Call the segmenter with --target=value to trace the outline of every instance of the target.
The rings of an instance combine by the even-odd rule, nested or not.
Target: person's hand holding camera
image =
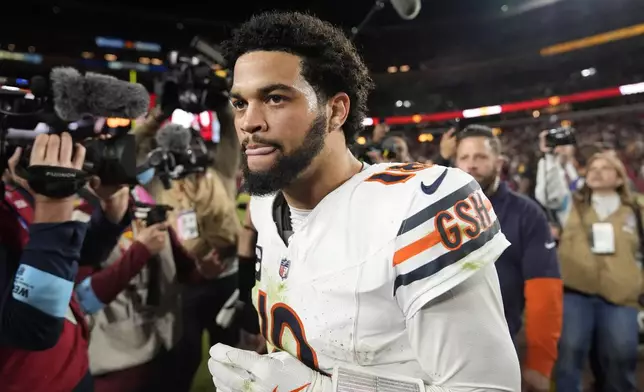
[[[31,152],[29,166],[47,166],[81,170],[85,160],[86,149],[81,145],[74,143],[69,133],[64,133],[60,135],[42,134],[37,136],[33,145]],[[74,207],[75,195],[64,198],[54,198],[39,194],[30,188],[26,180],[16,174],[16,168],[22,151],[18,148],[9,161],[9,168],[14,181],[25,188],[34,196],[35,204],[35,210],[34,223],[49,223],[70,221]]]
[[[548,130],[545,130],[539,133],[539,147],[541,152],[545,154],[552,153],[552,148],[548,147],[546,140],[546,137],[548,133]]]
[[[168,240],[168,235],[167,231],[169,224],[166,222],[162,222],[144,228],[137,234],[136,241],[144,245],[148,250],[152,256],[158,255],[165,247]]]

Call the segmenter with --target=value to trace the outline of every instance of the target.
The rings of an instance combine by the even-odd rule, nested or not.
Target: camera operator
[[[215,109],[221,125],[221,139],[218,145],[208,144],[208,152],[214,163],[202,173],[192,174],[171,182],[171,189],[164,189],[157,179],[146,185],[155,202],[172,206],[175,211],[168,217],[181,242],[192,256],[199,260],[216,251],[222,263],[222,273],[217,279],[183,288],[183,335],[177,347],[177,361],[175,371],[180,380],[176,390],[180,392],[189,390],[192,380],[201,361],[202,349],[202,334],[205,329],[209,332],[211,345],[221,341],[231,345],[237,344],[239,332],[235,326],[224,329],[216,325],[216,316],[237,287],[237,274],[236,245],[240,227],[236,207],[236,176],[240,157],[236,133],[232,121],[228,100]],[[143,157],[154,147],[155,135],[171,111],[157,109],[152,111],[146,122],[132,131],[136,137],[139,156]]]
[[[22,150],[17,149],[9,162],[11,184],[5,184],[6,190],[0,211],[2,224],[0,228],[0,254],[2,258],[0,270],[1,309],[0,340],[0,377],[3,391],[49,391],[54,392],[89,391],[93,389],[91,376],[88,371],[87,345],[88,329],[76,298],[72,294],[78,265],[104,259],[114,246],[123,228],[127,225],[129,200],[127,193],[117,192],[120,187],[102,187],[97,178],[92,181],[101,205],[88,224],[72,221],[75,196],[61,197],[49,197],[32,190],[25,181],[16,175],[15,169]],[[61,135],[40,134],[35,140],[29,162],[30,166],[44,166],[52,168],[50,174],[65,172],[70,169],[81,170],[85,159],[85,148],[74,144],[68,132]]]
[[[578,171],[575,156],[576,147],[572,131],[566,127],[542,131],[539,135],[539,147],[544,156],[538,163],[536,179],[535,198],[546,208],[555,212],[558,222],[566,218],[560,216],[562,212],[560,208],[566,202],[566,198],[571,192],[580,188],[583,184],[583,179]]]

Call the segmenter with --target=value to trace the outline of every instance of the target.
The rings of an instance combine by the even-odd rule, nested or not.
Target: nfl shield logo
[[[283,280],[287,278],[289,273],[290,261],[285,258],[281,260],[280,265],[279,271],[279,275]]]

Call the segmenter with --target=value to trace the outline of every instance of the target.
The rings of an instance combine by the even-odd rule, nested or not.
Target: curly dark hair
[[[311,15],[295,12],[268,12],[254,16],[234,31],[230,39],[222,44],[225,56],[232,66],[240,56],[253,51],[282,51],[302,57],[302,75],[315,90],[319,99],[324,101],[341,91],[349,95],[351,106],[343,130],[347,144],[353,143],[353,138],[363,127],[362,123],[367,111],[367,98],[374,85],[367,68],[354,45],[340,29]]]

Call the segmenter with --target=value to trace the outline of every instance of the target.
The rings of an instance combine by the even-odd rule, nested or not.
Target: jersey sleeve
[[[494,262],[510,244],[501,231],[500,224],[490,203],[478,184],[472,177],[458,169],[435,166],[417,173],[418,180],[411,184],[411,201],[395,238],[392,259],[395,277],[394,284],[394,296],[407,319],[413,317],[424,305],[463,282],[485,266]]]

